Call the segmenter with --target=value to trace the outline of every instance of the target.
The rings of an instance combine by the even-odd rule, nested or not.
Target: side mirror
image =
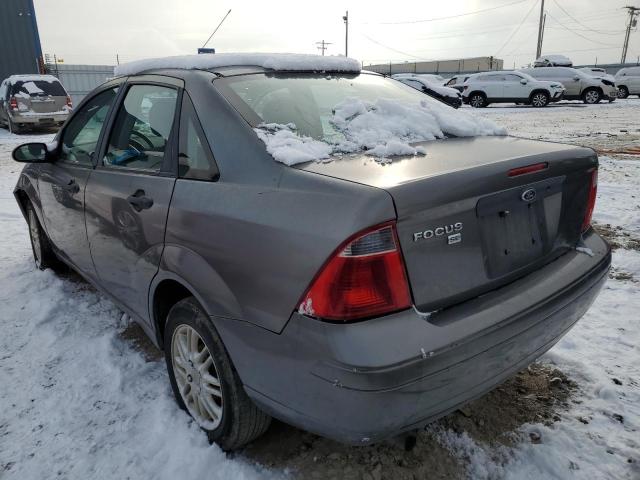
[[[580,79],[580,77],[578,76],[574,76],[573,79],[575,81],[579,81]]]
[[[25,163],[43,163],[48,161],[48,153],[46,145],[43,143],[27,143],[16,147],[13,151],[12,156],[15,161]]]
[[[520,82],[522,85],[526,85],[528,83],[526,79],[521,79]]]

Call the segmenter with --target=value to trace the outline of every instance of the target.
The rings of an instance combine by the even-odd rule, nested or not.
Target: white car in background
[[[587,74],[595,78],[603,78],[615,83],[616,79],[613,75],[607,73],[607,72],[604,68],[594,67],[583,67],[578,70]]]
[[[393,75],[392,78],[433,97],[455,108],[459,108],[462,104],[462,97],[460,92],[455,89],[443,86],[439,83],[430,82],[425,76],[419,75],[406,75],[401,74],[397,75]]]
[[[620,69],[616,74],[615,77],[618,90],[618,98],[626,98],[631,94],[640,96],[640,65],[635,67],[628,67]]]
[[[539,80],[558,82],[562,84],[565,88],[564,100],[581,100],[587,104],[595,104],[605,99],[611,102],[617,98],[618,92],[615,83],[609,79],[591,76],[580,70],[567,67],[539,67],[535,68],[521,69],[521,72],[526,73]]]
[[[463,85],[463,102],[477,108],[485,107],[492,103],[520,103],[529,104],[535,107],[543,107],[552,102],[556,102],[563,98],[564,88],[559,82],[540,81],[524,73],[514,71],[496,72],[486,72],[472,75]]]

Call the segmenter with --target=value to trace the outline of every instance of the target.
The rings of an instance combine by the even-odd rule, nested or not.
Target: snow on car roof
[[[12,75],[6,79],[13,83],[19,81],[25,82],[42,81],[46,81],[50,83],[60,81],[56,77],[52,75],[22,74]]]
[[[564,65],[571,66],[573,62],[569,58],[563,55],[554,54],[552,55],[544,55],[538,58],[534,63],[544,63],[545,61],[559,65]]]
[[[135,61],[116,66],[115,71],[115,76],[134,75],[152,69],[210,69],[233,66],[256,66],[275,71],[323,71],[360,73],[361,65],[358,60],[342,56],[326,56],[307,54],[275,53],[218,53],[216,54],[206,54],[174,56]]]

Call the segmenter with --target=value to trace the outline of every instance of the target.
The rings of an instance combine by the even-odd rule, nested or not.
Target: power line
[[[387,45],[381,43],[375,40],[367,35],[363,33],[360,33],[361,35],[370,41],[382,47],[408,57],[410,57],[419,60],[428,61],[428,59],[427,59],[413,55],[409,53],[401,51]]]
[[[560,4],[557,0],[553,0],[554,4],[559,8],[571,19],[576,23],[580,25],[586,29],[588,31],[594,32],[599,34],[614,35],[616,34],[614,33],[609,33],[601,31],[591,28],[579,21],[573,16],[563,7]]]
[[[520,23],[516,28],[509,36],[503,45],[496,51],[495,56],[497,56],[506,46],[514,36],[520,29],[522,27],[529,16],[538,2],[536,0],[531,6],[527,13],[524,17]]]
[[[565,25],[548,12],[547,11],[548,16],[552,19],[559,25],[566,30],[577,36],[596,44],[608,46],[614,46],[614,45],[601,42],[597,41],[585,36],[570,28]]]
[[[468,16],[487,12],[512,6],[513,5],[524,3],[531,0],[518,0],[513,2],[494,7],[487,8],[475,11],[450,16],[425,19],[417,20],[397,21],[393,22],[370,22],[380,25],[414,24],[418,23],[422,23],[438,21]]]

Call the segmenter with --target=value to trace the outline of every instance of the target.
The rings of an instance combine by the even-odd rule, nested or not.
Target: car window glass
[[[509,75],[505,75],[505,80],[511,82],[518,82],[524,78],[514,74],[507,74]]]
[[[447,82],[446,86],[451,86],[456,84],[456,79],[455,77],[451,79],[450,78],[449,82]]]
[[[217,177],[218,171],[216,166],[207,141],[191,102],[186,94],[183,97],[180,124],[179,147],[179,176],[182,178],[205,180],[212,180]]]
[[[129,89],[119,110],[110,137],[107,152],[103,160],[104,166],[123,167],[153,171],[159,171],[162,165],[173,124],[177,98],[177,90],[172,88],[154,85],[133,85]]]
[[[75,114],[66,126],[62,135],[59,159],[70,163],[92,165],[92,156],[96,149],[101,130],[110,107],[114,103],[118,88],[116,87],[100,93],[88,101]]]
[[[17,81],[12,88],[12,95],[34,97],[59,96],[66,96],[67,94],[60,82],[56,80],[31,80],[27,81]]]

